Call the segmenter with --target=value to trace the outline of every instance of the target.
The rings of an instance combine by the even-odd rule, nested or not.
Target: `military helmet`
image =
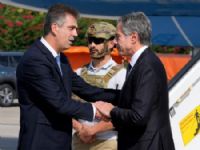
[[[105,22],[97,22],[99,23],[94,23],[89,26],[87,31],[86,33],[86,37],[90,37],[101,38],[108,40],[112,37],[116,36],[115,35],[116,29],[112,24]]]

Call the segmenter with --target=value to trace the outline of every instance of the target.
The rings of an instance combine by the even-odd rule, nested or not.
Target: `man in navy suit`
[[[20,63],[17,68],[17,80],[20,109],[20,131],[18,145],[18,150],[71,150],[72,128],[72,117],[74,117],[91,121],[94,119],[96,110],[94,104],[77,102],[71,99],[71,95],[72,91],[82,98],[91,101],[102,99],[114,99],[115,95],[114,91],[101,89],[99,88],[93,87],[86,83],[78,76],[73,71],[67,59],[62,52],[65,49],[69,48],[77,34],[77,24],[78,12],[72,8],[61,4],[56,4],[50,8],[47,14],[44,25],[44,34],[42,38],[37,40],[28,50],[24,55]]]
[[[152,51],[150,47],[151,29],[150,21],[144,13],[140,12],[136,12],[121,17],[118,22],[117,26],[116,41],[121,54],[130,55],[131,57],[129,70],[116,107],[109,103],[98,102],[96,106],[107,118],[110,118],[114,126],[118,132],[118,150],[174,150],[174,146],[169,119],[168,94],[167,80],[165,70],[160,60]]]

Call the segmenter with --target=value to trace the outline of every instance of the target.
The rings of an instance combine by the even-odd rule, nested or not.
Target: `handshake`
[[[109,121],[111,116],[110,115],[111,110],[115,107],[110,103],[105,102],[101,101],[98,101],[92,104],[96,107],[96,111],[95,118],[100,119],[105,121]]]

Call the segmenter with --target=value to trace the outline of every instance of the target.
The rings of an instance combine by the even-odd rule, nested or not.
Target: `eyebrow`
[[[70,25],[72,26],[66,26],[69,28],[73,28],[74,30],[74,28],[78,29],[78,27],[74,25]]]

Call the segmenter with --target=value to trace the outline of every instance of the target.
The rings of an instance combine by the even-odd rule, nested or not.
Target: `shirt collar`
[[[95,68],[92,63],[92,60],[90,63],[88,69],[93,71],[106,70],[114,64],[115,64],[115,63],[112,58],[108,61],[108,62],[101,67],[99,68]]]
[[[60,56],[60,53],[57,53],[55,49],[53,49],[51,45],[42,37],[41,37],[40,41],[44,44],[51,53],[55,59],[57,56]]]
[[[140,56],[146,49],[147,48],[149,47],[145,45],[146,46],[141,47],[131,58],[131,59],[130,63],[132,67],[136,64],[137,61]]]

